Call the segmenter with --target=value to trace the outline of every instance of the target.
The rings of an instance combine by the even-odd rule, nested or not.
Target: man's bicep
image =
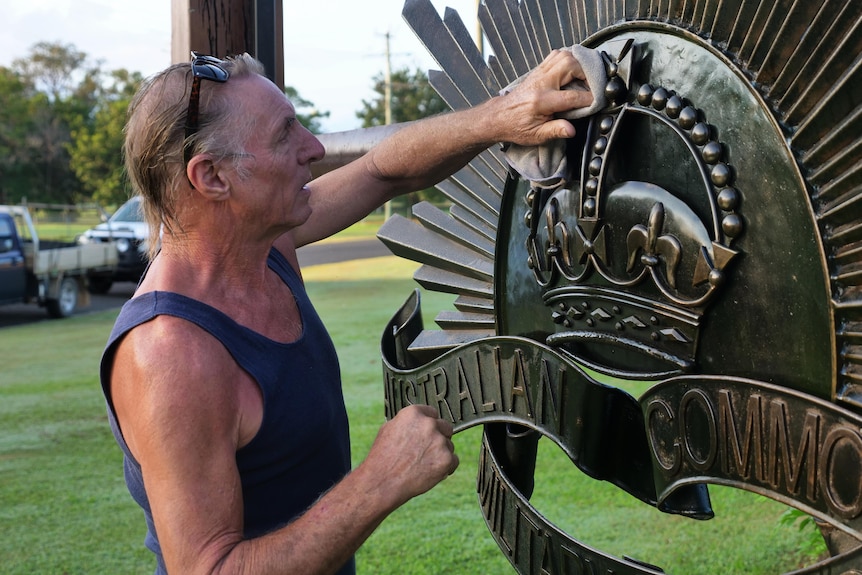
[[[195,344],[195,338],[187,338],[185,344],[172,346],[163,341],[152,345],[141,344],[132,337],[123,342],[118,352],[113,382],[115,408],[127,444],[141,467],[144,485],[166,562],[179,572],[187,572],[190,565],[201,566],[215,561],[242,538],[242,491],[236,461],[236,401],[231,400],[229,382],[218,380],[231,370],[223,366],[217,350]],[[139,357],[155,357],[159,359],[141,362]]]

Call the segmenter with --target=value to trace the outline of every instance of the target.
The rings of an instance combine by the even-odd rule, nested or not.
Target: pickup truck
[[[148,244],[149,228],[143,217],[140,196],[134,196],[117,209],[109,219],[82,233],[77,240],[81,244],[114,242],[118,252],[118,261],[113,276],[91,277],[89,288],[90,293],[95,294],[107,293],[114,282],[130,281],[138,283],[148,263]]]
[[[69,316],[80,307],[89,305],[88,282],[112,276],[117,265],[118,253],[115,243],[84,244],[40,239],[27,206],[0,206],[0,304],[35,302],[46,309],[50,317],[59,318]]]

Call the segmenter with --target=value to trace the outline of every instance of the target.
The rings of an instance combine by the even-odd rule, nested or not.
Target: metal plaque
[[[477,14],[494,53],[485,60],[470,40],[458,15],[449,9],[441,19],[428,0],[406,0],[403,15],[443,69],[428,73],[432,84],[453,109],[475,106],[535,66],[552,49],[576,43],[601,51],[606,62],[608,107],[576,124],[577,136],[565,143],[571,176],[554,190],[534,187],[508,166],[500,149],[489,149],[438,187],[452,202],[448,214],[428,204],[417,204],[412,219],[393,216],[378,234],[395,254],[424,264],[413,277],[426,289],[456,294],[455,309],[440,312],[437,331],[423,328],[417,290],[387,324],[382,341],[387,416],[412,403],[432,405],[459,430],[479,424],[485,428],[478,483],[479,504],[493,537],[518,573],[662,573],[661,568],[597,551],[557,528],[530,504],[538,437],[549,437],[587,476],[608,482],[662,511],[702,520],[713,516],[707,484],[721,484],[758,493],[806,512],[822,522],[831,557],[800,572],[839,573],[862,571],[862,138],[862,4],[848,0],[791,1],[485,0]],[[608,383],[615,378],[650,383],[640,398]]]

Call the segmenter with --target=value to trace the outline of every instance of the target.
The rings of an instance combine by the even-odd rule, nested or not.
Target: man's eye
[[[281,133],[279,140],[283,141],[287,140],[291,132],[294,125],[296,119],[293,118],[286,121],[285,125]]]

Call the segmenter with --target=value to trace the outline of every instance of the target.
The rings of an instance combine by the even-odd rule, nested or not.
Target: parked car
[[[25,303],[34,302],[45,308],[51,317],[58,318],[69,316],[81,305],[87,305],[89,301],[87,290],[89,281],[110,278],[114,272],[118,257],[116,246],[109,242],[87,245],[81,245],[74,242],[58,240],[49,240],[39,236],[28,206],[0,206],[0,304]]]
[[[115,242],[118,253],[118,263],[113,276],[90,280],[90,289],[91,293],[105,293],[110,290],[113,283],[124,281],[138,282],[146,267],[148,259],[147,255],[149,231],[148,226],[144,221],[139,197],[133,197],[125,203],[105,222],[84,232],[79,238],[81,244]]]

